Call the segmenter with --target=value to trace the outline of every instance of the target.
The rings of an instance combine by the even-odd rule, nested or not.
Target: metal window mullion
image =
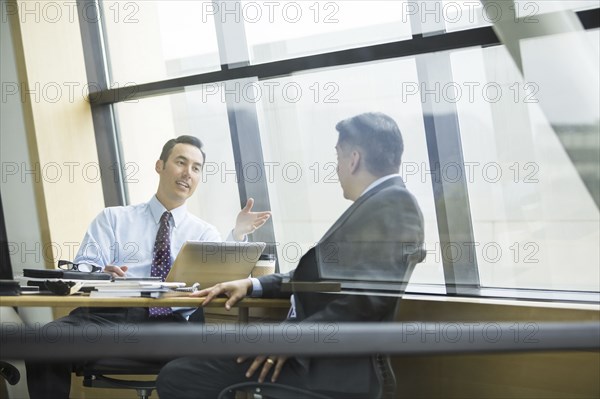
[[[237,178],[241,207],[245,206],[248,198],[254,198],[255,203],[254,207],[258,210],[271,210],[263,156],[256,104],[250,101],[241,95],[225,95],[226,104]],[[214,15],[221,65],[223,70],[230,71],[249,66],[248,48],[243,19],[222,18],[223,7]],[[273,223],[271,218],[263,227],[252,234],[252,241],[262,241],[267,243],[266,253],[276,254],[276,247]],[[222,89],[240,93],[240,88],[259,83],[257,77],[247,77],[223,82]],[[244,173],[247,165],[251,165],[259,169],[261,173],[256,179],[247,179]],[[241,6],[239,1],[231,1],[229,7]],[[277,262],[275,271],[279,272],[279,263]]]
[[[122,157],[117,135],[115,119],[112,104],[99,104],[94,102],[94,93],[90,97],[92,116],[102,184],[105,206],[125,205],[127,201],[127,195],[121,163]],[[77,0],[79,16],[86,14],[86,18],[79,18],[88,84],[92,87],[99,87],[104,91],[108,91],[107,69],[100,22],[102,17],[99,13],[100,9],[96,0]],[[94,11],[95,15],[90,16],[90,11]],[[95,7],[89,7],[89,4],[95,4]]]
[[[473,294],[480,286],[479,273],[474,248],[475,243],[470,208],[456,103],[444,101],[441,88],[452,81],[450,54],[446,52],[419,56],[416,60],[421,91],[424,123],[431,171],[434,196],[446,288],[448,294]],[[449,166],[460,168],[460,176],[456,179],[446,179],[443,171]],[[423,89],[433,89],[428,95]]]

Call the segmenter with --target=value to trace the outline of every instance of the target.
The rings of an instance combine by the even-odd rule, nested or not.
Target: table
[[[151,307],[156,306],[179,307],[200,307],[204,301],[204,298],[194,297],[176,297],[155,299],[155,298],[130,297],[110,298],[92,298],[86,295],[59,296],[49,295],[22,295],[18,296],[0,296],[0,306],[11,307]],[[239,310],[239,321],[244,322],[248,322],[249,312],[249,308],[273,308],[286,309],[290,307],[290,301],[286,299],[245,298],[235,305]],[[223,308],[227,298],[216,298],[206,307],[218,307]]]

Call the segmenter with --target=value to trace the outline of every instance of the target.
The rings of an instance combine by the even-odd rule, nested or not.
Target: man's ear
[[[157,160],[155,164],[155,170],[158,174],[159,173],[164,169],[164,161],[160,160]]]
[[[361,153],[355,150],[351,152],[350,161],[350,172],[354,174],[358,171],[360,165],[361,159]]]

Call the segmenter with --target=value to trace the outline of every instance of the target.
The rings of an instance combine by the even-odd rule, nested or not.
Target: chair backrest
[[[400,321],[400,303],[402,299],[411,276],[417,264],[422,262],[426,256],[426,252],[423,247],[419,247],[412,253],[407,256],[407,269],[405,279],[405,284],[401,292],[398,293],[398,297],[397,299],[393,317],[392,321]]]
[[[397,384],[391,361],[390,355],[378,354],[372,358],[374,368],[381,387],[381,392],[378,398],[385,399],[391,399],[396,398],[396,392]],[[407,284],[417,264],[424,260],[426,256],[426,252],[424,248],[421,247],[408,256],[407,261],[406,282]],[[394,311],[392,321],[400,321],[400,303],[404,294],[404,290],[399,292]]]

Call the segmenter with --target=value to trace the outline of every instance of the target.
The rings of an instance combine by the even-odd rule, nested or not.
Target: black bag
[[[68,271],[57,269],[23,269],[24,277],[37,278],[56,278],[72,280],[109,280],[112,278],[109,274],[101,272],[90,272]]]
[[[18,281],[12,280],[0,280],[0,296],[16,296],[20,295],[21,291],[20,286]]]

